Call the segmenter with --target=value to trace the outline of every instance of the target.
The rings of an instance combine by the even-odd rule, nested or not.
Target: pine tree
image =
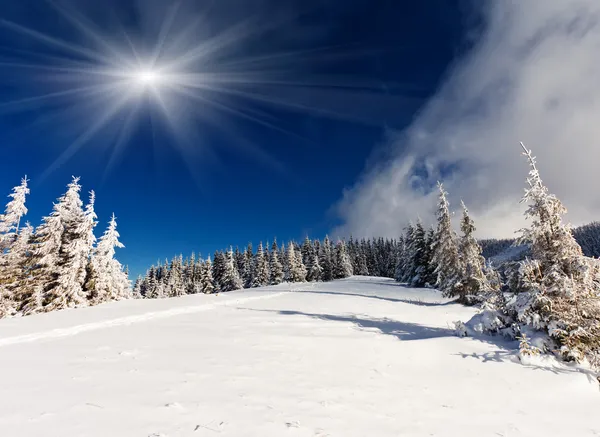
[[[255,275],[253,258],[254,258],[252,243],[249,243],[244,254],[244,270],[242,278],[243,288],[250,288],[253,283]]]
[[[301,261],[301,253],[296,253],[296,248],[294,243],[290,241],[288,244],[286,254],[286,265],[285,280],[289,282],[303,282],[306,277],[306,270]]]
[[[598,299],[600,295],[600,262],[596,259],[585,257],[580,247],[573,237],[570,226],[562,223],[562,216],[566,213],[566,209],[555,195],[549,193],[547,188],[543,183],[531,152],[521,143],[530,166],[529,176],[527,180],[528,186],[521,202],[529,203],[525,217],[531,220],[530,228],[523,229],[517,244],[527,243],[531,245],[532,258],[521,263],[519,274],[520,289],[515,290],[515,297],[508,306],[517,320],[534,328],[545,330],[560,345],[560,351],[564,358],[581,361],[587,358],[593,365],[600,367],[600,303]]]
[[[316,248],[310,241],[305,250],[306,252],[306,257],[307,261],[305,262],[307,272],[306,279],[308,281],[320,281],[322,277],[323,268],[320,266],[318,253]],[[305,245],[306,247],[306,240]]]
[[[323,281],[331,281],[333,278],[333,260],[332,247],[331,242],[328,236],[326,236],[320,248],[319,259],[319,264],[322,269],[322,273],[321,277]]]
[[[283,282],[284,278],[284,274],[283,267],[279,259],[279,251],[276,240],[274,240],[270,253],[269,267],[270,281],[270,285],[277,285]]]
[[[29,289],[30,283],[29,275],[31,251],[31,238],[34,230],[28,222],[20,230],[17,238],[11,246],[9,251],[1,256],[5,263],[0,270],[0,286],[3,290],[0,293],[0,317],[10,315],[14,315],[21,310],[21,301],[27,297],[26,291]]]
[[[186,294],[186,288],[183,281],[183,259],[182,254],[172,259],[169,270],[169,274],[166,283],[166,292],[169,297],[176,297],[181,296]]]
[[[90,252],[87,229],[89,221],[83,209],[83,204],[79,196],[80,191],[79,178],[73,177],[73,181],[68,185],[68,189],[55,206],[55,220],[58,227],[56,237],[61,239],[58,242],[58,253],[54,253],[54,262],[50,264],[54,270],[50,283],[45,292],[44,299],[44,307],[46,311],[84,306],[88,304],[86,294],[83,288],[86,277],[86,269]]]
[[[236,246],[236,248],[234,254],[234,259],[236,267],[238,271],[238,275],[242,278],[246,269],[246,254],[241,252],[240,251],[239,247]]]
[[[489,285],[485,273],[485,259],[481,255],[482,249],[473,235],[475,231],[475,227],[474,222],[469,215],[468,209],[462,201],[463,215],[461,223],[461,230],[463,234],[459,242],[459,255],[461,260],[460,265],[461,269],[459,279],[460,285],[458,288],[459,300],[464,303],[469,303],[467,296],[472,296],[489,289]]]
[[[226,261],[225,256],[221,251],[216,251],[213,256],[212,271],[213,280],[217,291],[224,291],[223,286],[225,278],[225,267]]]
[[[120,235],[117,230],[116,216],[112,214],[108,227],[99,241],[95,251],[92,256],[92,264],[95,271],[96,280],[93,292],[89,297],[92,304],[97,304],[110,301],[123,299],[131,297],[131,285],[127,275],[124,270],[123,267],[115,257],[115,248],[124,248],[124,246],[119,240]],[[161,289],[157,294],[163,294]]]
[[[335,258],[335,262],[334,277],[338,279],[345,278],[352,276],[353,272],[352,266],[349,255],[348,255],[346,246],[345,241],[341,240],[336,244]]]
[[[5,213],[0,216],[0,255],[14,242],[19,231],[19,226],[21,218],[26,215],[28,211],[25,205],[26,197],[30,192],[28,185],[28,180],[26,176],[21,181],[21,185],[13,188],[13,192],[8,196],[12,198],[6,206]]]
[[[452,228],[447,195],[442,184],[438,182],[438,187],[440,192],[439,199],[437,219],[437,226],[433,248],[433,256],[432,260],[436,268],[435,271],[437,278],[435,285],[440,289],[445,296],[452,297],[457,295],[456,287],[461,269],[457,246],[456,235]]]
[[[254,275],[252,287],[260,287],[264,286],[269,285],[269,266],[266,258],[264,254],[262,242],[260,242],[256,253],[254,257],[254,268],[253,266]]]
[[[234,249],[230,248],[226,255],[224,266],[223,278],[221,285],[221,291],[225,292],[230,291],[241,289],[243,288],[243,284],[238,274],[237,270],[235,266],[233,254],[233,250]]]
[[[210,257],[206,261],[201,264],[201,274],[200,279],[201,289],[202,293],[207,294],[211,294],[215,292],[215,288],[212,273],[212,265]]]

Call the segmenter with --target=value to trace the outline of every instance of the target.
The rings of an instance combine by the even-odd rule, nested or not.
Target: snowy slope
[[[0,321],[0,436],[58,436],[139,437],[156,436],[257,436],[261,437],[340,436],[547,436],[554,435],[585,436],[600,435],[600,394],[597,382],[576,369],[527,367],[515,362],[513,352],[489,339],[457,338],[450,326],[455,319],[468,320],[475,310],[447,303],[435,291],[406,289],[387,279],[358,278],[322,284],[291,284],[210,296],[186,296],[178,299],[117,302],[95,307]]]

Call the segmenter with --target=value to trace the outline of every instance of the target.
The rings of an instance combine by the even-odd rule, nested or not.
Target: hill
[[[591,436],[600,434],[598,383],[582,370],[553,362],[549,365],[522,365],[515,356],[515,344],[488,337],[463,339],[454,335],[452,321],[469,319],[476,311],[441,298],[437,291],[405,288],[388,279],[357,277],[328,283],[287,284],[215,295],[192,295],[162,300],[131,300],[0,321],[0,427],[3,435],[14,437],[53,436],[238,436],[434,436],[535,436],[564,435]]]

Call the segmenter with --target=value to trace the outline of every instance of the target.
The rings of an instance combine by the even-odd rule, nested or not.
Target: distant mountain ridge
[[[498,265],[508,261],[514,261],[525,257],[528,251],[527,245],[513,246],[516,239],[484,239],[479,241],[482,248],[482,255],[494,265]],[[600,258],[600,222],[596,221],[591,223],[577,227],[573,229],[573,234],[576,240],[582,248],[584,255],[591,257]]]

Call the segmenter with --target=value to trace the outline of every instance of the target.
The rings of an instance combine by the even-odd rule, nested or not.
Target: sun
[[[135,73],[135,79],[138,83],[140,85],[144,87],[153,86],[158,85],[161,81],[161,76],[159,72],[150,69],[142,70]]]

